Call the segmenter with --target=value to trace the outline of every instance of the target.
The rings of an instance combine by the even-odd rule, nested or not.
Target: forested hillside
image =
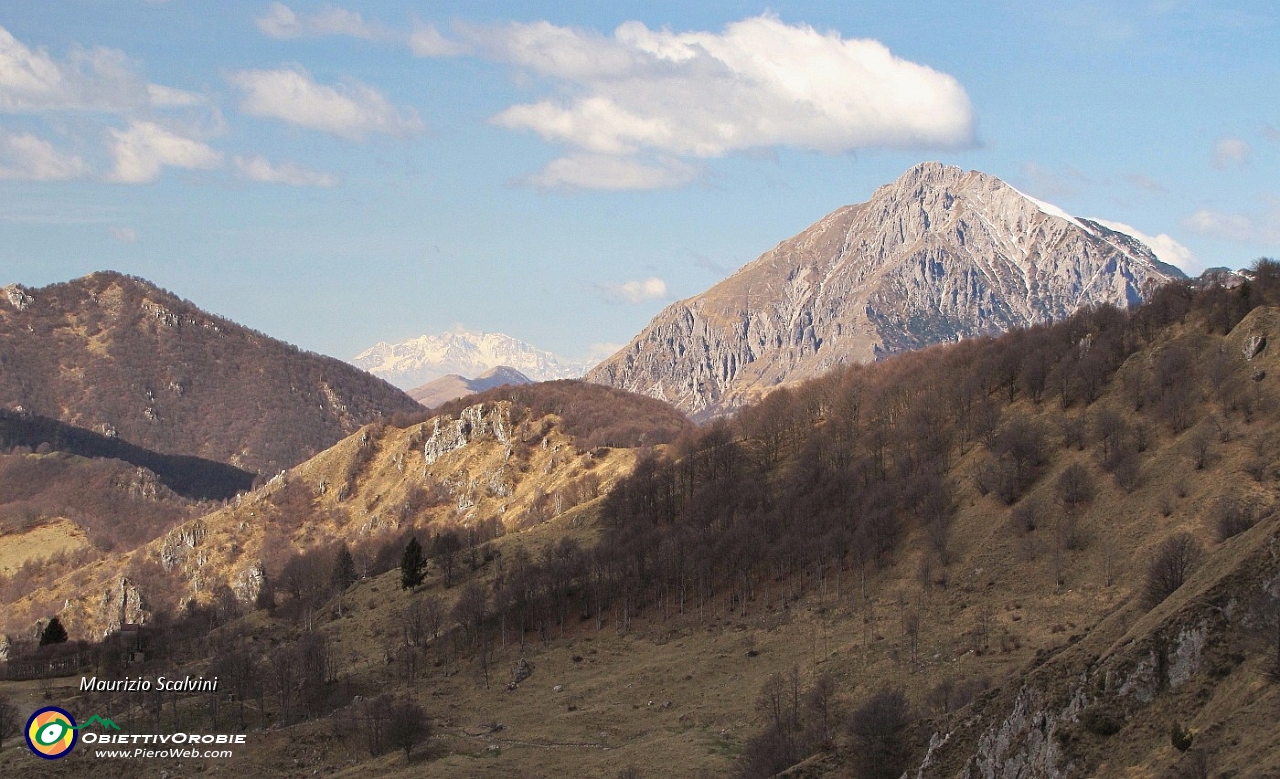
[[[198,309],[195,305],[140,279],[103,271],[69,282],[36,289],[8,286],[0,300],[0,406],[46,416],[166,454],[198,456],[269,475],[301,462],[375,419],[420,408],[413,400],[388,384],[335,359],[309,353]]]

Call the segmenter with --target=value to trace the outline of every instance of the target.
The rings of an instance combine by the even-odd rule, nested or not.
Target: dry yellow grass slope
[[[74,552],[88,546],[88,541],[83,531],[67,519],[55,518],[25,531],[0,535],[0,576],[9,576],[29,561],[46,559],[52,556]]]
[[[163,537],[135,551],[98,560],[21,599],[7,609],[0,630],[14,634],[56,611],[75,638],[95,639],[119,624],[117,599],[108,595],[122,591],[121,577],[140,592],[147,613],[162,605],[173,610],[188,601],[207,602],[219,585],[228,585],[242,602],[251,603],[256,595],[265,542],[289,551],[342,540],[355,544],[414,529],[422,531],[494,521],[508,531],[550,518],[606,489],[635,462],[633,450],[601,448],[581,453],[553,415],[530,420],[508,402],[471,407],[456,416],[432,419],[403,429],[385,425],[371,425],[314,458],[236,500],[235,504],[177,527]]]

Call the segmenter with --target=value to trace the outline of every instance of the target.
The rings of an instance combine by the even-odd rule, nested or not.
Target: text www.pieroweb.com
[[[199,749],[196,745],[229,745],[245,743],[245,736],[241,734],[180,734],[159,735],[153,734],[104,734],[94,738],[94,734],[86,734],[85,742],[100,745],[111,744],[114,748],[93,750],[96,758],[185,758],[189,759],[202,758],[220,759],[233,757],[233,749]]]

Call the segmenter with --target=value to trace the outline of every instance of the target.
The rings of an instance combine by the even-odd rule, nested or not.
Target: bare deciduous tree
[[[904,633],[907,639],[911,665],[914,667],[918,664],[919,656],[919,646],[921,623],[920,615],[916,611],[912,611],[904,615],[903,621]]]
[[[1251,528],[1254,523],[1252,512],[1238,501],[1228,497],[1222,497],[1214,504],[1211,510],[1211,515],[1220,541],[1225,541]]]
[[[465,585],[452,612],[453,619],[463,628],[468,645],[472,644],[478,636],[488,614],[489,599],[485,587],[473,579]]]
[[[1056,492],[1058,498],[1068,512],[1075,512],[1084,505],[1093,500],[1096,490],[1094,479],[1088,468],[1079,463],[1073,463],[1060,474],[1056,484]]]
[[[861,779],[896,779],[906,770],[909,756],[908,730],[911,724],[910,706],[904,694],[898,690],[881,690],[854,711],[849,720],[848,732],[853,748],[852,752],[855,774]]]
[[[1182,586],[1203,556],[1203,548],[1190,534],[1183,533],[1168,538],[1161,544],[1149,568],[1143,592],[1143,605],[1149,609],[1153,608]]]
[[[1196,470],[1203,470],[1207,466],[1213,438],[1212,432],[1207,428],[1201,428],[1191,435],[1189,443],[1192,461]]]

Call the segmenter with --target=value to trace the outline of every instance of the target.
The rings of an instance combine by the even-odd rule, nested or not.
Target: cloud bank
[[[638,22],[626,22],[609,35],[541,22],[459,29],[468,48],[489,59],[504,62],[551,82],[558,95],[509,107],[491,119],[497,126],[534,133],[571,151],[528,180],[533,184],[595,188],[649,188],[674,186],[692,179],[688,168],[670,164],[673,158],[707,159],[760,148],[783,147],[834,154],[869,148],[963,148],[975,142],[975,116],[966,92],[954,77],[896,56],[878,40],[846,39],[834,32],[822,33],[806,25],[789,25],[768,14],[732,23],[719,33],[652,30]]]
[[[281,2],[273,2],[266,12],[255,20],[258,29],[266,35],[276,39],[289,39],[330,36],[347,36],[371,40],[385,39],[391,33],[379,24],[365,21],[361,14],[328,4],[313,14],[298,14]]]

